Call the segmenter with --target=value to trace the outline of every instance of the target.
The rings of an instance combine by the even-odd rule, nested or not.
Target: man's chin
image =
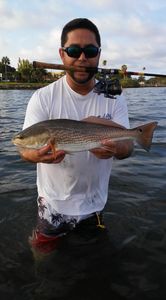
[[[87,76],[78,76],[74,74],[72,74],[72,77],[77,83],[82,84],[86,83],[91,80],[94,75],[94,72],[93,74],[89,73],[87,74],[85,75]]]
[[[89,81],[90,79],[89,78],[83,79],[73,78],[75,81],[76,82],[80,84],[83,84]]]

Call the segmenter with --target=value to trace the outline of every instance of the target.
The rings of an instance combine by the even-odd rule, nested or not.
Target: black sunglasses
[[[97,56],[100,50],[101,49],[93,45],[89,45],[84,47],[84,48],[79,47],[81,46],[73,45],[72,45],[68,47],[62,47],[63,51],[65,51],[69,57],[75,58],[79,58],[82,53],[83,52],[86,58],[93,58]]]

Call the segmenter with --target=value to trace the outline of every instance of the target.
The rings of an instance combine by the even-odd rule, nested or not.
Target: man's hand
[[[104,140],[102,141],[102,145],[100,148],[96,148],[92,150],[89,151],[94,154],[97,158],[102,159],[107,159],[113,157],[113,156],[118,159],[122,159],[126,158],[130,156],[133,150],[133,141],[129,140],[118,141]],[[83,121],[93,123],[101,124],[106,125],[112,127],[124,129],[126,128],[110,120],[107,120],[103,118],[99,118],[94,116],[90,116],[90,117],[83,119]]]
[[[53,153],[50,145],[47,145],[39,149],[32,149],[24,148],[20,149],[20,154],[22,158],[30,162],[37,163],[45,163],[49,164],[54,163],[59,163],[63,160],[65,156],[65,152],[60,150],[59,150],[54,153]]]
[[[90,151],[91,152],[98,158],[101,159],[107,159],[113,157],[113,156],[118,159],[122,159],[126,158],[130,156],[133,150],[133,141],[129,140],[117,141],[116,142],[114,141],[103,140],[101,148],[97,148]]]
[[[96,148],[92,150],[89,151],[94,154],[97,158],[102,159],[108,159],[114,156],[115,156],[116,152],[116,142],[111,141],[107,142],[109,141],[103,141],[102,143],[102,147],[100,148]]]

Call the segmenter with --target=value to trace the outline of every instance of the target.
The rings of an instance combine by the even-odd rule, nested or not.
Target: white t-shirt
[[[108,188],[109,181],[112,165],[112,159],[98,159],[88,151],[76,153],[71,155],[67,154],[62,162],[58,164],[51,164],[37,163],[37,182],[38,194],[46,200],[49,207],[61,214],[70,215],[87,215],[94,212],[103,210],[107,200]],[[92,91],[86,95],[81,95],[72,90],[69,86],[65,76],[49,85],[36,91],[31,98],[28,105],[24,125],[24,129],[33,124],[43,120],[65,118],[69,119],[80,120],[89,116],[95,116],[112,120],[128,128],[129,126],[127,106],[124,96],[117,96],[116,99],[105,98],[103,94],[98,95]]]

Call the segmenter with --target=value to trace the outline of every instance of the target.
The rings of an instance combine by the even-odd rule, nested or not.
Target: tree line
[[[32,62],[31,64],[28,59],[20,59],[19,57],[17,69],[13,67],[10,66],[10,60],[7,56],[3,56],[1,60],[0,65],[0,80],[2,81],[21,82],[26,82],[30,83],[37,82],[48,82],[56,80],[59,75],[58,74],[54,74],[44,69],[40,68],[33,68]]]
[[[39,68],[33,68],[32,62],[31,64],[28,59],[20,59],[20,57],[18,61],[18,65],[17,69],[16,69],[10,65],[10,60],[7,56],[3,56],[0,62],[0,80],[2,81],[21,82],[28,83],[32,83],[36,82],[37,83],[52,82],[56,80],[61,76],[65,73],[64,72],[58,73],[53,73],[49,72],[45,69]],[[166,78],[153,77],[148,79],[147,80],[144,76],[140,76],[137,78],[132,78],[131,75],[121,74],[123,75],[118,75],[118,80],[119,78],[122,86],[123,87],[129,87],[152,86],[166,86]],[[121,69],[125,71],[127,70],[127,66],[126,65],[122,65]],[[106,66],[107,61],[103,59],[103,66]],[[96,78],[98,78],[98,74],[97,73]],[[142,69],[145,70],[145,68]]]

